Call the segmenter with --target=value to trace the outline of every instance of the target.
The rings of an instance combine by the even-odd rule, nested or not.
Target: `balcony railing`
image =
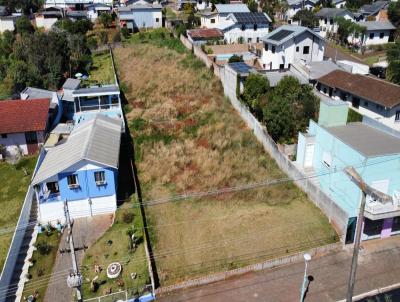
[[[374,201],[369,197],[367,197],[367,202],[365,207],[365,211],[373,215],[384,215],[382,214],[390,215],[390,213],[400,212],[400,196],[399,192],[395,191],[393,195],[393,201],[385,204],[378,201]]]
[[[76,112],[96,111],[103,111],[112,110],[120,108],[120,105],[118,104],[108,104],[102,105],[96,104],[94,105],[80,105]]]

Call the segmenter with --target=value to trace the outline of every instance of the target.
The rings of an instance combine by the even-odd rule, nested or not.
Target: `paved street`
[[[247,301],[283,302],[290,301],[298,301],[300,294],[300,287],[304,271],[304,263],[299,263],[280,268],[253,273],[212,284],[184,290],[157,299],[163,302],[171,302],[190,301],[194,302],[207,301],[228,301],[232,302]],[[367,292],[378,287],[384,287],[400,281],[400,236],[381,240],[376,240],[363,243],[360,253],[356,287],[355,294]],[[352,250],[343,250],[326,256],[311,260],[308,273],[314,280],[310,282],[309,289],[306,296],[305,302],[337,301],[345,298]]]

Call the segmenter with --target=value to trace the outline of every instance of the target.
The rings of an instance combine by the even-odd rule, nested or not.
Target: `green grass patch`
[[[29,269],[28,273],[29,277],[29,281],[25,283],[23,296],[27,297],[30,295],[37,294],[37,301],[43,301],[43,300],[49,280],[48,276],[51,274],[54,265],[61,236],[55,229],[50,227],[42,233],[38,235],[35,245],[36,249],[32,256],[31,262],[32,264]]]
[[[114,84],[115,82],[114,74],[111,57],[108,51],[105,53],[94,54],[92,57],[93,63],[90,72],[90,76],[88,81],[86,81],[88,85],[95,85],[99,84],[103,85],[110,84]]]
[[[124,204],[124,206],[117,210],[114,223],[101,238],[90,247],[85,254],[83,262],[82,271],[84,279],[84,283],[82,288],[84,298],[90,298],[103,295],[105,290],[111,289],[112,293],[127,289],[133,294],[141,293],[146,284],[150,283],[145,250],[143,227],[143,222],[138,204],[134,197],[132,202]],[[116,261],[122,264],[122,272],[119,278],[113,279],[108,278],[106,272],[107,266],[111,263]],[[130,249],[130,240],[127,231],[132,228],[135,234],[136,242],[136,249]],[[99,265],[102,269],[100,273],[95,273],[95,265]],[[97,276],[98,276],[93,287],[90,282]],[[136,274],[135,278],[131,278],[131,274]]]
[[[0,163],[0,181],[2,185],[0,189],[0,224],[2,228],[10,228],[8,233],[0,236],[0,270],[2,270],[13,234],[15,225],[16,225],[19,217],[21,208],[23,204],[28,186],[36,163],[37,157],[24,157],[15,166],[4,162]]]
[[[363,117],[364,116],[354,110],[350,108],[349,108],[347,120],[348,123],[353,122],[362,122]]]

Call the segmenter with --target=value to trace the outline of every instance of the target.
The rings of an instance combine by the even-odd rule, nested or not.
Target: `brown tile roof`
[[[30,131],[42,131],[46,129],[47,120],[49,112],[50,99],[34,99],[30,100],[10,100],[0,101],[0,132],[1,134],[25,132]]]
[[[328,86],[342,90],[386,107],[388,108],[392,108],[400,104],[400,86],[385,81],[362,75],[349,73],[341,70],[335,70],[317,80],[317,81]]]
[[[205,28],[202,28],[198,29],[190,30],[189,29],[188,34],[191,38],[195,40],[198,39],[205,39],[222,38],[225,36],[224,35],[222,31],[218,29],[214,28],[209,29]]]

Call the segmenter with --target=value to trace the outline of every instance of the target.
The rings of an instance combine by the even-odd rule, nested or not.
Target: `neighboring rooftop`
[[[391,22],[387,21],[362,21],[356,23],[367,28],[367,30],[371,31],[374,30],[395,30],[396,28]]]
[[[236,62],[232,63],[228,63],[227,65],[237,73],[243,76],[247,76],[252,68],[252,67],[247,64],[243,62]]]
[[[237,12],[233,13],[229,16],[234,22],[244,24],[248,23],[252,24],[261,23],[267,23],[272,22],[272,21],[268,15],[264,13],[260,12]]]
[[[216,28],[197,28],[199,29],[188,30],[187,33],[192,39],[193,40],[198,40],[217,39],[222,39],[224,36],[223,32],[220,30]]]
[[[65,82],[62,87],[63,89],[74,90],[78,88],[79,88],[81,82],[82,81],[78,79],[68,78]]]
[[[325,127],[323,128],[343,142],[362,154],[367,157],[371,157],[385,155],[396,154],[400,154],[400,139],[396,137],[376,129],[360,122],[355,123],[350,123],[344,126],[330,127]]]
[[[162,5],[157,3],[150,3],[146,4],[142,3],[136,3],[123,7],[119,7],[118,10],[120,12],[129,12],[134,10],[153,9],[162,9]]]
[[[343,16],[347,14],[352,15],[351,12],[346,9],[332,8],[323,8],[314,15],[320,18],[333,18]]]
[[[229,13],[246,12],[250,12],[250,11],[246,4],[217,4],[215,5],[217,13]]]
[[[308,84],[308,80],[301,74],[298,72],[294,70],[287,70],[285,71],[268,71],[264,74],[263,75],[267,77],[269,81],[270,87],[276,87],[280,80],[281,80],[286,76],[292,76],[299,80],[300,84]]]
[[[0,101],[0,134],[15,133],[21,133],[31,131],[44,131],[46,128],[50,105],[50,98],[44,99],[33,99],[29,101],[23,100],[10,100]]]
[[[289,6],[302,4],[303,0],[287,0],[287,2]],[[319,1],[317,0],[306,0],[303,2],[307,2],[307,1],[311,3],[315,4]]]
[[[113,94],[119,94],[120,92],[120,90],[118,86],[116,85],[109,85],[107,86],[99,86],[84,88],[80,88],[73,91],[72,94],[75,96],[83,95],[100,94],[108,94],[106,93]]]
[[[309,32],[310,33],[316,37],[323,40],[323,38],[319,35],[308,28],[306,27],[295,25],[283,25],[274,30],[265,36],[261,39],[262,41],[276,45],[280,45],[286,42],[295,37],[300,35],[305,32]]]
[[[27,87],[20,93],[21,97],[21,99],[34,99],[47,98],[51,99],[54,95],[55,92],[50,91],[48,90],[31,87]]]
[[[400,86],[381,80],[370,77],[357,74],[354,74],[340,70],[336,70],[316,80],[317,81],[328,86],[339,89],[379,104],[388,108],[392,108],[395,106],[400,104]]]
[[[385,8],[389,5],[389,1],[377,1],[370,4],[366,4],[360,7],[359,12],[365,15],[373,15],[377,14],[380,10]]]
[[[118,168],[121,131],[121,120],[111,118],[98,114],[95,118],[80,125],[73,130],[65,142],[49,149],[32,182],[34,185],[39,183],[66,169],[72,165],[82,160],[90,161],[99,164],[114,168]]]

